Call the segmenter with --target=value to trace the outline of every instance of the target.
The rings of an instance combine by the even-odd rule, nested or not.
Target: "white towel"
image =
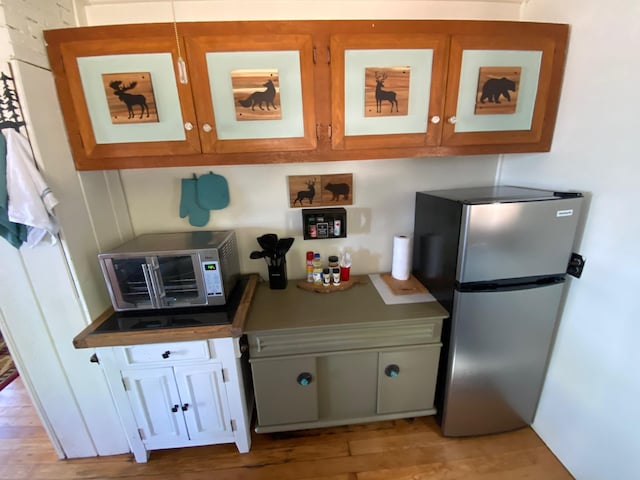
[[[52,245],[56,243],[59,226],[52,209],[59,203],[44,181],[36,167],[28,139],[18,132],[12,129],[4,129],[3,133],[7,143],[6,167],[8,202],[8,218],[13,222],[28,226],[27,246],[34,247],[42,241],[46,241]]]

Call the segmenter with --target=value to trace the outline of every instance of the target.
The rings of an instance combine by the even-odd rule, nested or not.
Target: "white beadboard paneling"
[[[36,404],[42,408],[41,415],[46,418],[45,425],[50,426],[53,431],[49,433],[55,438],[62,451],[58,452],[61,457],[80,457],[95,456],[96,452],[90,435],[80,412],[69,381],[66,376],[45,317],[43,308],[38,299],[38,288],[47,287],[58,292],[58,289],[46,284],[46,278],[37,279],[34,284],[27,266],[19,252],[2,239],[0,243],[0,257],[2,261],[2,275],[0,275],[0,306],[2,310],[3,330],[7,330],[14,343],[12,350],[19,372],[28,378],[27,385],[31,387],[30,393],[37,398]],[[62,255],[60,245],[46,248],[45,253],[35,250],[26,251],[28,257],[34,261],[39,270],[59,267],[59,259]],[[69,337],[65,343],[70,344]]]
[[[56,98],[52,75],[49,71],[18,61],[12,61],[12,67],[36,161],[45,179],[61,203],[54,209],[62,228],[63,244],[33,248],[22,247],[20,254],[24,265],[22,275],[28,277],[12,288],[32,288],[44,327],[31,329],[32,342],[50,343],[57,360],[51,359],[52,378],[63,376],[73,398],[62,403],[55,395],[49,395],[49,389],[42,387],[42,380],[30,379],[40,393],[40,403],[46,409],[60,409],[50,421],[68,457],[117,454],[129,451],[113,402],[101,371],[87,361],[91,353],[87,350],[75,350],[71,342],[72,338],[109,305],[105,288],[97,263],[97,246],[78,176],[74,170]],[[23,318],[15,311],[6,317],[9,330],[21,329]],[[20,352],[30,352],[32,343],[23,339],[16,345]],[[81,437],[80,422],[89,433],[89,441]],[[32,373],[36,356],[24,362]],[[76,442],[81,441],[84,449],[77,449]],[[109,198],[102,198],[105,203],[109,204]],[[82,293],[81,298],[76,294],[79,289]]]

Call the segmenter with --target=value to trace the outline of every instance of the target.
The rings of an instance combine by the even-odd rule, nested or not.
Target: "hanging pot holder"
[[[197,181],[197,200],[201,208],[212,210],[219,210],[227,207],[230,200],[228,184],[224,177],[210,172],[211,173],[200,176]]]

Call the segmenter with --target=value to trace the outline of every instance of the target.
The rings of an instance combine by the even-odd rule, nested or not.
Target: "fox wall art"
[[[280,95],[278,69],[261,69],[259,70],[235,70],[231,72],[231,76],[236,116],[237,121],[252,120],[281,120]]]

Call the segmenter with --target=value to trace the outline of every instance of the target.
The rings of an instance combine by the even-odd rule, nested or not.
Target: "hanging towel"
[[[8,241],[14,248],[19,248],[27,239],[28,232],[26,226],[18,223],[10,222],[8,214],[8,199],[6,177],[6,143],[4,135],[0,135],[0,235]]]
[[[8,204],[9,220],[28,226],[27,246],[34,247],[44,240],[52,245],[57,242],[58,223],[54,215],[53,208],[59,203],[44,181],[35,165],[28,139],[14,129],[3,130],[7,144],[6,167],[7,190],[9,199]]]

